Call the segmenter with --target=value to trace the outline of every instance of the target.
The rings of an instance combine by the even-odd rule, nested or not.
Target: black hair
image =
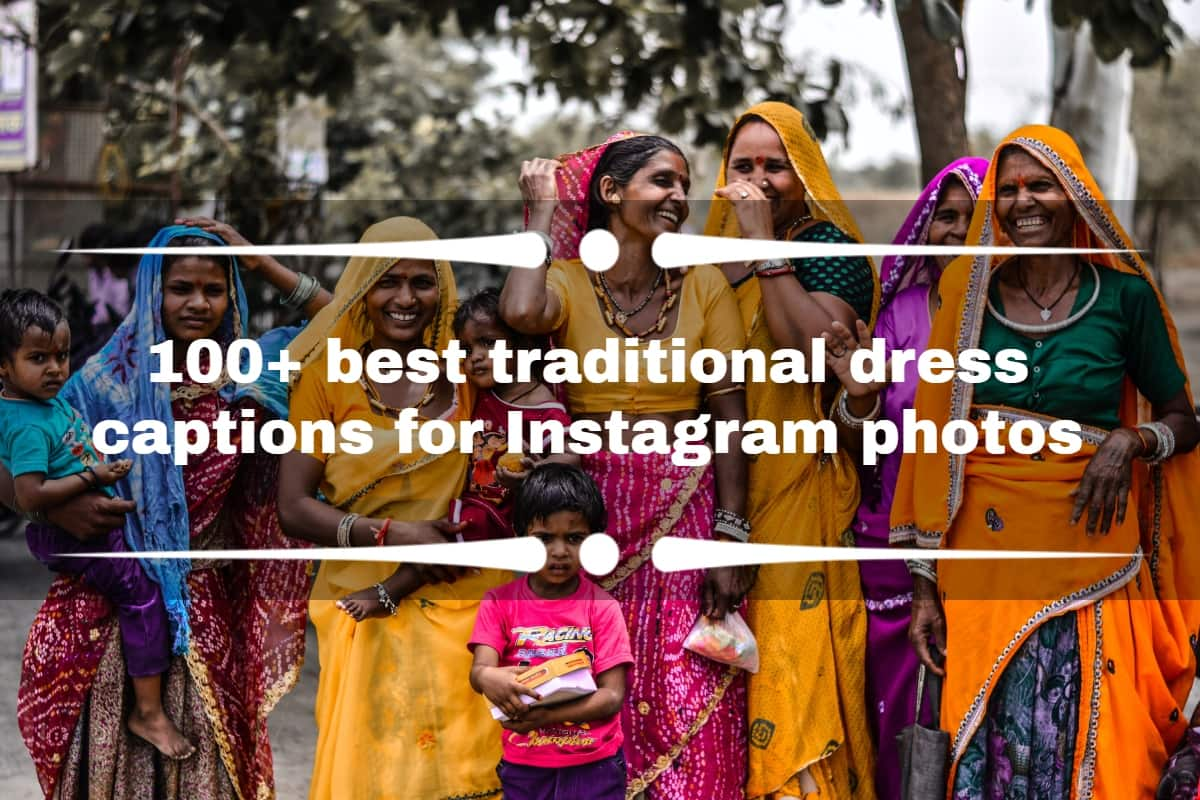
[[[531,335],[520,332],[510,326],[503,318],[500,311],[500,293],[498,289],[489,287],[477,291],[459,305],[455,312],[452,323],[452,327],[455,337],[460,338],[467,322],[472,319],[496,325],[503,331],[505,341],[509,343],[512,349],[540,349],[545,351],[549,343],[548,337]],[[541,383],[541,362],[534,364],[534,373]]]
[[[112,227],[104,223],[91,223],[80,232],[78,239],[78,248],[83,249],[98,249],[113,246],[116,234]]]
[[[38,328],[49,334],[53,334],[58,325],[67,319],[60,306],[44,294],[32,289],[11,289],[0,292],[0,361],[11,361],[14,355],[21,345],[26,331],[32,328]]]
[[[221,246],[219,243],[209,238],[195,235],[186,235],[173,238],[168,242],[167,247],[210,247],[217,248]],[[222,255],[219,251],[215,251],[211,256],[207,255],[200,257],[215,262],[222,268],[227,280],[232,270],[232,261],[230,256]],[[175,262],[188,256],[163,256],[163,275],[165,276]]]
[[[646,165],[653,156],[665,150],[675,153],[688,165],[687,158],[679,147],[669,140],[660,136],[647,135],[632,137],[615,142],[607,147],[597,163],[588,187],[588,229],[608,228],[611,212],[609,207],[601,193],[601,179],[607,174],[617,185],[623,187],[629,184],[635,174]]]
[[[604,531],[607,522],[603,499],[594,481],[578,467],[556,463],[545,463],[535,468],[524,478],[515,498],[512,523],[515,534],[519,536],[527,535],[530,525],[536,520],[544,520],[556,513],[564,511],[580,513],[585,519],[591,532]]]

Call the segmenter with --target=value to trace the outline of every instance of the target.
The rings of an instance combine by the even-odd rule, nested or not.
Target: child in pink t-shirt
[[[620,714],[625,691],[627,666],[633,662],[626,625],[616,600],[580,573],[579,547],[590,532],[604,530],[605,516],[602,498],[594,482],[577,467],[551,463],[538,466],[524,480],[514,507],[513,526],[518,535],[538,536],[548,549],[544,569],[492,590],[483,597],[468,648],[475,654],[470,676],[471,686],[509,717],[502,724],[503,757],[497,769],[506,800],[624,800],[626,775]],[[548,707],[528,707],[521,695],[538,699],[537,692],[519,684],[514,676],[545,661],[582,650],[589,654],[597,691],[584,697]]]

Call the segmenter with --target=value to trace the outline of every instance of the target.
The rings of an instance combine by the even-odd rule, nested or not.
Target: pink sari
[[[648,798],[702,798],[706,800],[741,800],[746,776],[745,678],[742,672],[684,650],[682,646],[698,615],[703,572],[662,573],[650,564],[652,544],[664,535],[697,539],[711,539],[714,508],[714,479],[711,467],[676,467],[666,455],[621,455],[603,452],[583,458],[583,466],[600,488],[608,510],[608,530],[622,549],[618,568],[600,584],[620,603],[630,632],[635,663],[629,675],[622,720],[629,773],[628,798],[644,791]]]

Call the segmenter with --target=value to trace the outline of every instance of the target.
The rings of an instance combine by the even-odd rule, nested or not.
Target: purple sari
[[[919,662],[906,637],[912,605],[912,581],[902,560],[860,563],[860,571],[868,616],[867,699],[878,748],[876,787],[879,800],[899,800],[899,760],[895,737],[901,729],[914,721],[916,681]],[[940,277],[940,266],[930,257],[889,256],[881,263],[882,305],[873,336],[885,339],[888,350],[909,349],[921,354],[927,346],[931,324],[928,299],[930,290]],[[887,548],[890,512],[902,454],[899,450],[885,456],[878,468],[863,475],[863,500],[853,524],[857,545]],[[973,199],[977,198],[989,162],[984,158],[962,158],[947,166],[924,188],[892,243],[899,244],[928,244],[929,227],[944,187],[953,179],[966,187]],[[900,427],[904,410],[913,406],[918,380],[915,362],[907,363],[903,380],[889,384],[882,393],[882,416]],[[927,709],[922,721],[932,723]]]

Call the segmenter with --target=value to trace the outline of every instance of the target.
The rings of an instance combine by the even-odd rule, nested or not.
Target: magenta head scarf
[[[940,171],[923,190],[893,240],[893,244],[914,245],[927,244],[930,224],[944,189],[950,180],[955,180],[965,187],[973,201],[977,201],[989,163],[987,159],[966,156],[952,162]],[[885,257],[881,264],[882,295],[881,307],[885,306],[902,290],[910,286],[936,283],[941,271],[932,257],[908,257],[900,255]]]

